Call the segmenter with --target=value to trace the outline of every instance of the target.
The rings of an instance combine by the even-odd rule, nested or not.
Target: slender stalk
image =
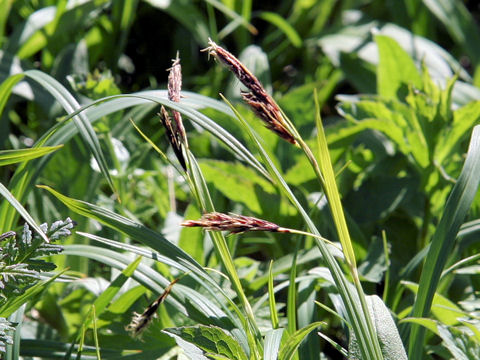
[[[375,359],[383,359],[375,329],[371,320],[365,296],[360,280],[352,245],[341,202],[335,181],[335,176],[328,153],[328,148],[326,145],[326,140],[320,118],[320,111],[315,90],[314,94],[317,117],[317,125],[319,150],[325,154],[326,161],[319,164],[308,145],[304,141],[292,123],[282,111],[284,122],[286,128],[293,136],[296,142],[306,155],[325,193],[335,224],[340,242],[355,286],[367,326],[366,333],[367,337],[372,344],[375,352]],[[333,180],[334,181],[326,181],[326,177]]]

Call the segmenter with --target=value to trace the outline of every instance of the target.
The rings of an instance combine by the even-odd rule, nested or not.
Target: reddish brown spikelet
[[[173,149],[176,156],[184,170],[186,170],[186,164],[182,150],[182,146],[187,143],[186,133],[183,126],[182,116],[177,110],[171,110],[171,112],[174,122],[172,122],[168,111],[162,106],[159,115],[162,122],[166,130],[166,135]],[[180,60],[177,52],[177,57],[173,61],[172,67],[169,69],[168,84],[168,99],[174,102],[179,102],[181,97],[181,92],[182,80]]]
[[[264,220],[252,217],[234,214],[227,214],[215,212],[207,213],[202,216],[200,220],[187,220],[180,225],[187,227],[202,227],[207,230],[222,231],[227,231],[230,233],[241,233],[249,231],[285,232],[289,232],[289,230],[281,227],[271,222]]]
[[[177,57],[173,61],[172,66],[169,70],[168,83],[168,97],[170,101],[176,102],[180,102],[181,97],[182,77],[180,59],[177,52]],[[172,110],[172,114],[174,119],[179,136],[183,138],[186,142],[186,134],[183,125],[181,114],[177,110]]]
[[[219,46],[211,40],[209,40],[209,46],[206,50],[228,68],[251,92],[242,92],[242,96],[244,100],[253,110],[258,117],[265,123],[266,127],[272,130],[281,137],[292,144],[296,144],[296,140],[287,127],[280,109],[274,100],[266,91],[260,82],[236,57],[226,50]]]

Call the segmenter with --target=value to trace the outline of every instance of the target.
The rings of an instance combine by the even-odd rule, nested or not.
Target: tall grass
[[[60,272],[37,271],[23,294],[14,294],[8,287],[0,293],[8,298],[0,301],[0,326],[12,335],[0,338],[9,360],[22,356],[106,358],[176,358],[183,354],[195,358],[262,359],[312,359],[316,358],[393,359],[412,358],[473,358],[480,347],[474,312],[478,230],[479,130],[478,58],[474,45],[479,28],[463,4],[445,0],[404,3],[394,10],[371,3],[342,2],[282,3],[277,13],[251,2],[93,2],[52,2],[44,9],[25,2],[0,3],[0,46],[0,87],[1,141],[8,150],[0,150],[1,184],[0,223],[3,249],[16,243],[10,235],[26,222],[48,243],[49,239],[38,223],[74,217],[78,232],[63,241],[63,255],[48,256]],[[140,56],[151,36],[144,36],[151,14],[160,15],[172,32],[159,46],[158,33],[150,56]],[[166,83],[169,59],[179,50],[183,72],[183,89]],[[211,55],[236,62],[227,66],[248,89],[240,94],[239,82],[197,50],[206,46],[209,35]],[[204,219],[219,212],[227,222],[207,229],[181,228],[182,221]],[[124,328],[133,320],[134,325],[147,318],[141,341]],[[459,57],[467,55],[471,66],[463,69]],[[8,265],[2,252],[0,266],[5,277]],[[19,329],[35,328],[35,340]],[[142,34],[133,46],[131,34]],[[339,95],[337,89],[360,95]],[[453,43],[449,53],[440,46]],[[216,43],[229,45],[231,53]],[[165,24],[155,21],[156,30]]]

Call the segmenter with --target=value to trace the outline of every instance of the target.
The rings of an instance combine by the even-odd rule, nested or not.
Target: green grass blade
[[[270,23],[275,26],[282,32],[283,32],[290,42],[294,47],[299,48],[302,46],[302,40],[300,36],[297,32],[283,17],[276,13],[265,11],[261,11],[258,16],[262,19]]]
[[[296,332],[297,328],[297,289],[295,281],[296,277],[296,264],[298,249],[298,244],[294,253],[292,266],[290,272],[289,279],[290,283],[288,288],[287,303],[287,310],[288,330],[288,334],[292,335]],[[299,360],[298,353],[295,352],[292,356],[292,360],[293,359]]]
[[[51,153],[63,147],[63,145],[59,145],[57,146],[47,147],[31,148],[15,150],[6,150],[0,151],[0,166],[8,165],[21,162],[26,161],[40,157]]]
[[[241,325],[219,298],[227,296],[219,290],[219,286],[213,286],[209,283],[196,280],[212,295],[211,299],[216,299],[222,307],[222,309],[199,292],[177,283],[172,289],[169,296],[165,300],[181,314],[188,315],[193,319],[200,322],[204,322],[209,320],[217,325],[228,329],[232,328],[232,324],[238,327]],[[65,245],[64,254],[68,255],[79,256],[94,260],[113,268],[124,271],[132,261],[126,255],[107,249],[89,245]],[[134,272],[131,277],[140,284],[158,294],[162,294],[164,290],[171,282],[149,266],[140,263]],[[219,292],[210,291],[213,289]]]
[[[57,278],[63,274],[66,270],[62,271],[47,280],[41,281],[30,287],[22,294],[19,296],[13,296],[6,300],[4,304],[0,308],[0,317],[8,317],[12,314],[25,303],[30,300],[43,291]]]
[[[37,233],[38,235],[42,237],[45,242],[49,243],[49,240],[45,234],[36,223],[35,221],[24,207],[18,201],[2,183],[0,183],[0,195],[2,195],[17,211],[25,220]],[[1,224],[2,229],[6,224]],[[3,223],[3,218],[2,221]]]
[[[93,128],[85,114],[81,113],[72,118],[82,138],[92,153],[100,168],[102,175],[104,176],[113,192],[117,193],[112,179],[108,170],[108,166],[97,136]],[[42,72],[35,70],[29,70],[24,73],[25,76],[35,81],[44,88],[60,103],[67,113],[71,113],[80,108],[80,106],[76,100],[64,86],[48,75]]]
[[[2,114],[5,106],[12,92],[14,86],[25,77],[24,76],[23,74],[17,74],[7,78],[0,86],[0,115]]]
[[[197,110],[197,108],[209,107],[222,112],[227,115],[232,116],[233,114],[231,110],[213,99],[200,95],[186,92],[185,96],[189,96],[188,100],[178,103],[168,100],[166,91],[148,91],[131,94],[116,95],[103,98],[82,107],[71,113],[67,119],[77,115],[85,111],[86,117],[92,121],[117,111],[136,105],[148,105],[153,102],[173,109],[178,111],[184,115],[190,120],[209,132],[222,142],[234,155],[259,171],[268,179],[268,174],[253,154],[240,142],[226,130],[217,124],[212,120]],[[58,131],[52,137],[50,144],[66,143],[76,132],[73,128],[71,124],[65,124],[63,131]]]
[[[356,261],[355,256],[342,205],[339,192],[337,187],[335,173],[333,169],[325,133],[320,115],[319,105],[317,99],[316,93],[315,91],[316,117],[318,155],[318,162],[320,170],[323,175],[323,183],[334,222],[338,233],[338,237],[347,261],[351,264],[353,268],[356,268]]]
[[[252,309],[244,291],[224,235],[220,232],[214,231],[209,233],[220,261],[225,269],[234,290],[239,298],[246,315],[247,322],[245,324],[245,330],[248,336],[249,345],[255,359],[260,357],[259,341],[261,337],[259,327],[258,329]],[[209,212],[215,211],[205,179],[197,162],[191,153],[187,150],[187,166],[192,178],[192,187],[194,194],[198,202],[198,206],[202,208],[202,211]]]
[[[121,232],[142,243],[185,266],[190,270],[199,270],[203,272],[203,268],[197,262],[181,249],[177,247],[167,240],[160,234],[142,225],[122,216],[90,203],[70,198],[59,193],[48,186],[38,185],[38,187],[47,190],[71,210],[76,213],[86,217],[94,219],[116,230]]]
[[[255,27],[251,24],[243,17],[236,13],[236,12],[229,8],[220,1],[216,0],[203,0],[205,1],[228,17],[229,17],[235,21],[236,21],[243,25],[247,30],[253,34],[257,34],[257,31]]]
[[[101,314],[113,299],[117,295],[121,288],[125,283],[133,274],[136,269],[140,263],[143,257],[139,257],[125,268],[109,285],[100,295],[95,301],[93,305],[95,307],[95,311],[98,316],[102,315]],[[85,323],[86,328],[91,324]]]
[[[353,330],[357,335],[361,345],[360,349],[364,358],[369,359],[381,359],[381,352],[378,343],[378,339],[374,338],[364,312],[357,302],[358,297],[356,292],[347,280],[340,267],[324,242],[315,237],[315,242],[321,253],[331,273],[339,293],[343,300],[348,317]],[[238,119],[255,144],[259,151],[263,161],[271,177],[281,191],[297,209],[301,215],[310,231],[314,234],[320,236],[320,233],[311,219],[291,190],[259,141],[258,136],[243,118],[225,98],[224,99],[236,114]]]
[[[46,186],[38,186],[47,190],[74,212],[87,217],[97,220],[103,224],[120,232],[125,234],[157,251],[163,256],[170,259],[169,265],[177,267],[180,271],[191,271],[199,277],[207,282],[202,285],[206,287],[210,286],[215,289],[219,288],[215,282],[193,258],[182,250],[167,240],[160,234],[140,224],[112,212],[108,210],[86,202],[69,198]],[[241,320],[243,317],[242,312],[232,303],[232,307]],[[230,316],[233,323],[236,323],[232,316]]]
[[[442,22],[452,38],[461,45],[464,49],[472,58],[472,62],[476,65],[478,65],[480,61],[480,50],[476,44],[480,43],[480,30],[472,14],[463,3],[455,0],[423,0],[423,2],[439,21]]]
[[[187,272],[188,268],[182,264],[172,259],[157,252],[153,252],[144,248],[128,244],[121,243],[90,234],[81,232],[77,232],[78,235],[84,236],[92,240],[100,242],[108,246],[119,249],[145,257],[162,263],[166,265],[181,270],[179,271]],[[204,273],[200,274],[202,277],[195,276],[196,272],[193,272],[192,277],[197,281],[199,285],[205,288],[212,296],[212,298],[218,298],[218,294],[219,292],[229,304],[230,307],[235,310],[236,313],[241,313],[237,306],[235,304],[219,285],[208,278],[206,282],[202,280],[205,275]],[[234,323],[235,319],[227,307],[225,307],[223,302],[219,302],[226,314]],[[156,282],[163,287],[168,286],[169,282],[162,277]],[[146,279],[151,278],[155,278],[156,274],[155,272],[145,272]],[[139,269],[144,272],[143,265],[139,265]],[[155,291],[159,292],[160,288],[154,288]],[[88,252],[85,252],[83,255],[88,257]],[[135,279],[145,285],[145,282],[141,282],[139,279]],[[178,286],[175,288],[181,293]],[[82,254],[76,254],[81,256]]]
[[[1,0],[0,3],[0,48],[2,45],[6,38],[5,35],[5,30],[8,17],[13,2],[11,1],[5,0]]]
[[[273,275],[272,271],[273,265],[273,261],[271,261],[269,266],[268,281],[268,291],[269,301],[270,315],[273,329],[277,329],[279,325],[278,315],[277,313],[275,297],[274,289],[273,284]]]
[[[412,312],[412,317],[427,317],[430,311],[434,294],[440,279],[441,274],[446,264],[458,232],[477,192],[480,179],[480,126],[477,125],[473,131],[466,160],[461,173],[447,201],[443,214],[432,239],[429,252],[421,275],[419,286],[419,291]],[[424,350],[424,342],[425,330],[417,325],[412,325],[409,344],[409,358],[414,359],[421,358]]]
[[[285,343],[281,348],[280,353],[278,359],[281,360],[291,360],[295,354],[300,344],[307,335],[316,328],[325,324],[321,322],[314,322],[290,335]]]

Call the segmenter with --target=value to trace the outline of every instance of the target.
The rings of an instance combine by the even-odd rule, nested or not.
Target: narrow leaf
[[[1,182],[0,185],[0,193],[18,212],[32,228],[36,231],[38,235],[42,237],[44,241],[48,243],[50,241],[45,234],[41,229],[36,223],[35,221],[27,211],[9,191]]]
[[[0,166],[2,166],[16,163],[31,160],[48,154],[60,149],[64,145],[57,145],[59,146],[44,147],[23,149],[13,150],[6,150],[0,151]]]
[[[419,286],[419,291],[412,312],[412,317],[428,317],[440,277],[445,266],[458,232],[476,195],[480,179],[480,126],[477,125],[473,131],[466,160],[461,173],[446,203],[444,212],[433,236],[428,254],[421,276]],[[425,330],[416,325],[412,325],[410,334],[409,353],[409,358],[422,358],[422,354],[424,349],[424,340]]]

